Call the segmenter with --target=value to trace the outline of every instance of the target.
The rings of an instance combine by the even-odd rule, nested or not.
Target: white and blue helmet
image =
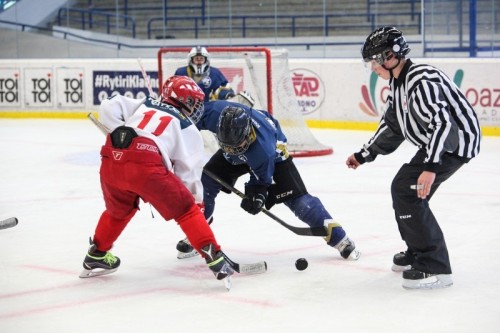
[[[197,46],[192,48],[188,55],[188,65],[191,69],[195,75],[205,75],[209,73],[210,63],[210,55],[205,47]],[[202,56],[205,58],[205,62],[202,64],[195,64],[192,59],[196,56]]]

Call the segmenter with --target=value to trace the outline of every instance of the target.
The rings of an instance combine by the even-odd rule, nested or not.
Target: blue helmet
[[[388,27],[386,26],[373,31],[367,38],[361,50],[362,55],[364,62],[368,62],[375,60],[378,64],[382,65],[392,53],[398,60],[403,58],[411,51],[401,31],[394,27]]]
[[[235,106],[227,106],[220,114],[217,126],[217,140],[222,150],[227,153],[233,155],[241,154],[245,152],[253,141],[251,138],[252,130],[251,120],[250,116],[243,108]]]

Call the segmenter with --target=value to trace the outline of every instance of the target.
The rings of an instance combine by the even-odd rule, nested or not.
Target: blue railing
[[[117,7],[101,7],[98,1],[95,3],[100,7],[94,7],[94,3],[93,0],[88,0],[87,4],[89,8],[94,8],[94,10],[106,11],[110,12],[115,11],[121,12],[125,15],[129,15],[131,11],[151,11],[162,12],[162,16],[168,18],[170,11],[181,10],[199,10],[200,16],[206,19],[206,0],[199,0],[199,5],[194,4],[186,5],[169,5],[167,0],[163,0],[161,5],[129,5],[129,0],[123,0],[121,6]],[[204,19],[202,24],[205,24]]]
[[[114,45],[117,50],[130,49],[157,49],[165,46],[163,42],[157,45],[147,44],[149,45],[139,44],[135,45],[121,42],[86,37],[81,35],[61,30],[36,26],[9,21],[4,20],[0,20],[0,23],[17,27],[22,31],[36,30],[60,34],[63,39],[69,39],[90,42],[105,45]],[[315,47],[338,46],[354,45],[359,46],[359,41],[347,42],[307,42],[265,43],[259,42],[258,44],[250,43],[239,43],[232,46],[251,47],[255,46],[264,47],[304,47],[305,50],[309,50]],[[469,47],[454,47],[432,48],[427,49],[424,42],[424,48],[426,48],[426,52],[469,52],[473,57],[476,52],[483,52],[500,51],[500,45],[488,45],[492,42],[488,40],[478,40],[477,44],[486,46],[469,45]],[[209,46],[216,47],[227,46],[226,42],[222,44],[212,43]],[[410,44],[415,45],[423,43],[419,40],[412,40]],[[187,45],[177,45],[180,47],[192,47],[191,42]]]
[[[77,23],[80,27],[76,27],[83,30],[92,29],[95,27],[105,27],[106,33],[110,34],[112,29],[128,31],[133,39],[136,37],[136,23],[134,18],[127,15],[123,15],[111,12],[102,12],[101,10],[87,9],[60,8],[58,12],[57,19],[58,25],[62,26],[66,25],[67,21],[70,23]]]
[[[166,45],[162,42],[157,44],[150,44],[144,45],[144,43],[132,44],[105,39],[94,38],[80,35],[80,34],[57,29],[37,26],[9,21],[4,20],[0,20],[0,24],[10,25],[14,27],[18,27],[21,31],[26,31],[37,30],[53,34],[59,34],[64,39],[69,39],[78,41],[82,41],[105,45],[114,45],[117,50],[130,49],[152,49],[156,50]],[[304,47],[305,50],[309,50],[314,47],[339,46],[354,45],[359,46],[359,41],[345,42],[325,42],[296,42],[278,43],[272,42],[264,43],[260,42],[257,44],[251,42],[234,44],[233,46],[244,47],[296,47]],[[223,47],[228,46],[227,43],[211,43],[209,47]],[[179,47],[193,47],[190,42],[186,45],[179,45]],[[419,41],[413,41],[412,43],[418,44],[422,42]]]
[[[416,28],[419,34],[421,33],[421,26],[420,13],[400,12],[402,13],[379,14],[372,14],[371,19],[368,23],[335,23],[336,19],[348,17],[357,18],[362,18],[367,14],[363,13],[351,14],[332,14],[324,15],[320,14],[304,15],[235,15],[231,16],[231,32],[237,31],[242,38],[248,37],[250,31],[272,31],[277,27],[278,29],[290,32],[290,37],[297,37],[301,30],[311,30],[315,29],[319,32],[317,36],[330,36],[330,30],[336,29],[355,30],[366,28],[367,32],[373,31],[376,27],[374,17],[376,15],[379,17],[391,17],[395,15],[402,16],[413,16],[418,18],[410,23],[399,25],[402,28]],[[184,27],[168,28],[164,26],[164,17],[157,17],[149,19],[147,23],[147,38],[150,39],[157,33],[162,33],[163,38],[168,37],[163,34],[178,31],[186,32],[193,31],[193,38],[200,38],[200,30],[206,30],[202,23],[205,18],[198,16],[193,16],[189,17],[176,17],[168,19],[169,22],[173,21],[192,22]],[[222,16],[210,16],[211,22],[216,22],[217,20],[228,21],[227,15]],[[217,28],[212,24],[209,31],[214,31],[228,30],[228,27]],[[312,19],[320,23],[318,24],[311,24]],[[305,20],[305,24],[300,24],[300,20]],[[154,27],[156,23],[161,23],[159,27]]]
[[[367,0],[367,21],[371,21],[374,16],[374,14],[377,15],[380,10],[377,11],[377,13],[372,13],[372,6],[381,6],[388,5],[387,9],[390,9],[390,5],[391,6],[395,4],[410,4],[410,8],[411,18],[413,21],[417,13],[415,11],[415,4],[416,0]],[[385,12],[387,11],[382,11]]]

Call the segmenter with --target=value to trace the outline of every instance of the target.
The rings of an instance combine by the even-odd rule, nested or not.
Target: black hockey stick
[[[288,224],[266,209],[262,207],[261,212],[262,212],[283,226],[296,234],[304,236],[327,236],[327,232],[326,228],[322,227],[306,228],[296,227]],[[203,172],[208,176],[217,182],[224,187],[237,195],[241,198],[245,198],[245,194],[240,191],[233,186],[229,184],[210,171],[204,168]]]

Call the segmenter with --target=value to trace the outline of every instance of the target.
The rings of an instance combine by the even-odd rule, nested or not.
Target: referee
[[[366,162],[371,162],[380,154],[384,155],[392,153],[405,139],[419,148],[413,158],[402,166],[393,180],[391,187],[391,192],[396,219],[401,236],[407,246],[407,250],[395,255],[393,259],[393,271],[402,272],[404,289],[430,289],[448,287],[453,284],[451,277],[452,272],[448,252],[443,233],[429,206],[429,201],[439,186],[467,162],[478,154],[480,149],[481,131],[475,111],[459,88],[440,70],[429,65],[414,63],[406,57],[410,49],[401,31],[393,27],[382,27],[372,32],[367,38],[361,50],[362,56],[367,66],[382,79],[389,80],[390,90],[382,118],[374,135],[363,147],[360,151],[349,156],[346,162],[348,167],[354,169]]]

